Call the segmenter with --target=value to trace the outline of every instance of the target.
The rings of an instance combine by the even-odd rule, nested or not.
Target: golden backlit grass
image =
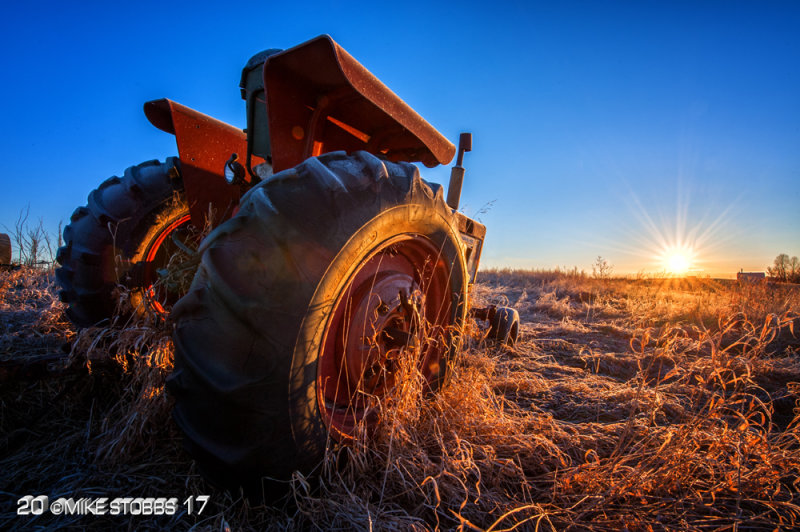
[[[309,478],[296,475],[287,498],[270,508],[215,489],[198,476],[169,415],[170,401],[163,383],[171,368],[170,323],[128,323],[124,328],[88,329],[78,334],[71,357],[92,370],[41,381],[16,381],[0,384],[0,489],[3,500],[0,529],[66,525],[133,528],[381,530],[440,529],[486,530],[755,529],[794,528],[800,519],[800,422],[798,400],[800,389],[800,289],[786,285],[747,285],[711,280],[597,279],[555,272],[483,271],[472,295],[474,304],[503,303],[520,310],[523,337],[514,349],[486,343],[484,325],[471,321],[448,385],[436,396],[427,395],[418,375],[408,365],[398,387],[383,402],[382,424],[372,438],[363,433],[349,448],[332,446],[318,472]],[[0,358],[36,357],[74,338],[75,332],[62,320],[50,274],[35,269],[0,274]],[[16,498],[29,493],[73,497],[164,496],[211,495],[211,503],[202,516],[144,517],[16,517]]]

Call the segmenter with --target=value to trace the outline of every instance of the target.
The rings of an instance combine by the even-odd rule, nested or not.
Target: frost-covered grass
[[[218,530],[231,529],[407,530],[418,529],[562,530],[796,528],[800,519],[800,421],[798,405],[800,390],[800,289],[782,285],[746,285],[708,280],[598,279],[555,272],[483,271],[472,295],[474,305],[505,304],[520,309],[522,338],[514,349],[484,342],[485,325],[471,321],[449,385],[435,398],[424,396],[418,376],[409,369],[385,404],[383,421],[374,438],[359,438],[351,447],[330,449],[317,479],[295,478],[289,498],[270,508],[215,489],[199,476],[170,417],[170,399],[163,391],[172,356],[169,324],[130,323],[121,328],[75,331],[63,320],[50,272],[27,269],[0,273],[0,358],[37,357],[73,340],[73,360],[92,369],[44,380],[0,382],[0,529],[64,526]],[[208,493],[212,501],[201,516],[117,517],[16,516],[17,498],[25,494],[74,497],[179,497]]]

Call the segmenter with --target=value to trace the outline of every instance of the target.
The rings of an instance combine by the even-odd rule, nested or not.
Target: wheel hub
[[[445,331],[452,323],[449,284],[449,269],[427,239],[403,235],[386,244],[362,262],[336,303],[326,330],[322,353],[319,360],[317,389],[320,407],[329,426],[340,436],[348,437],[361,419],[371,423],[376,415],[369,409],[396,385],[400,361],[410,356],[429,384],[439,377],[441,359],[447,348]]]
[[[412,277],[404,273],[379,273],[372,284],[368,282],[357,291],[353,300],[355,308],[345,332],[346,338],[346,351],[345,357],[351,389],[358,389],[365,393],[383,394],[387,387],[393,386],[393,369],[397,360],[405,351],[414,349],[414,313],[418,312],[416,302],[409,303],[407,293],[420,293]]]

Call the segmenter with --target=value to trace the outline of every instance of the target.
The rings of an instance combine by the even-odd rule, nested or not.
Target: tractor
[[[463,154],[471,149],[471,134],[461,134],[458,149],[327,35],[285,50],[270,49],[253,56],[243,69],[240,86],[248,117],[244,131],[167,99],[146,102],[143,111],[154,126],[175,136],[179,157],[136,165],[102,183],[72,215],[56,259],[61,265],[56,274],[69,318],[80,327],[110,322],[124,286],[134,313],[160,316],[174,327],[175,368],[166,385],[175,400],[173,417],[185,436],[186,446],[208,479],[228,487],[257,485],[262,477],[287,480],[294,471],[313,471],[330,441],[347,442],[360,426],[377,424],[373,402],[393,387],[399,358],[410,355],[432,393],[444,383],[468,316],[468,294],[478,268],[486,227],[458,211],[464,169]],[[490,335],[511,343],[519,331],[516,310],[490,307],[472,313],[491,322]],[[431,167],[449,163],[457,153],[446,198],[442,185],[423,181],[415,162]],[[190,285],[170,281],[175,271],[189,268]],[[176,268],[172,261],[178,254],[191,257]]]

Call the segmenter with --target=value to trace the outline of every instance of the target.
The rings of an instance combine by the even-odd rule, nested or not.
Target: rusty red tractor
[[[451,162],[457,148],[330,38],[323,35],[286,51],[268,50],[253,57],[241,73],[241,95],[246,101],[247,129],[243,131],[167,99],[146,102],[144,112],[153,125],[176,136],[179,157],[142,163],[102,183],[73,214],[57,258],[62,267],[56,272],[69,317],[81,327],[100,323],[114,315],[120,285],[127,288],[134,311],[169,316],[174,323],[175,369],[167,384],[175,399],[174,418],[184,433],[187,447],[207,476],[226,486],[256,485],[263,476],[286,480],[294,471],[315,469],[329,441],[347,441],[360,423],[375,423],[374,401],[392,388],[399,358],[411,355],[432,392],[442,385],[468,313],[467,296],[478,267],[486,227],[457,211],[464,172],[462,155],[471,149],[471,136],[463,133],[446,199],[442,186],[421,180],[415,161],[430,167]],[[487,308],[476,314],[492,322],[491,335],[511,341],[517,336],[518,319],[514,310]],[[170,276],[188,268],[193,279],[188,287],[172,281]],[[177,266],[170,262],[180,254],[189,258]],[[200,243],[196,235],[209,226],[211,230]]]

